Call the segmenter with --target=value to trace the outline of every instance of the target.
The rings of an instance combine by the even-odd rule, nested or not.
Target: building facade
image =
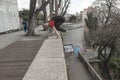
[[[18,11],[17,0],[0,0],[0,32],[5,32],[10,30],[14,30],[19,28],[19,20]]]

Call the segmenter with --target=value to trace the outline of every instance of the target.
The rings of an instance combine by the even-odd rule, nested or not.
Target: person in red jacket
[[[58,31],[62,32],[66,32],[67,31],[60,26],[65,22],[65,18],[62,16],[56,16],[54,17],[49,21],[49,25],[56,33],[59,38],[60,38],[60,35]]]

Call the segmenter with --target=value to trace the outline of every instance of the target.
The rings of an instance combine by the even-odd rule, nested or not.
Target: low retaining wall
[[[103,80],[94,69],[82,56],[79,52],[79,58],[83,63],[87,69],[94,79],[95,80]]]
[[[23,79],[24,80],[68,80],[67,73],[67,71],[65,61],[64,55],[62,42],[61,39],[57,39],[55,38],[56,36],[52,37],[50,37],[44,41],[35,58],[31,64]]]

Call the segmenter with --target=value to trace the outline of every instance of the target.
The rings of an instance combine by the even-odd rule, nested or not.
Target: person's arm
[[[53,25],[53,29],[57,35],[58,38],[62,38],[61,37],[59,33]]]

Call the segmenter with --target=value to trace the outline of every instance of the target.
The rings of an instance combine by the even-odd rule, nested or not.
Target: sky
[[[71,2],[70,6],[68,10],[69,13],[74,13],[79,12],[91,5],[92,5],[93,1],[96,1],[94,0],[71,0]]]
[[[71,2],[70,6],[68,10],[68,13],[75,14],[76,12],[80,12],[81,11],[85,8],[86,8],[91,5],[94,0],[71,0]],[[30,0],[17,0],[18,2],[18,9],[21,10],[23,8],[28,9],[29,8],[29,4]]]
[[[17,0],[18,5],[18,9],[21,10],[22,8],[29,9],[29,6],[30,0]]]

